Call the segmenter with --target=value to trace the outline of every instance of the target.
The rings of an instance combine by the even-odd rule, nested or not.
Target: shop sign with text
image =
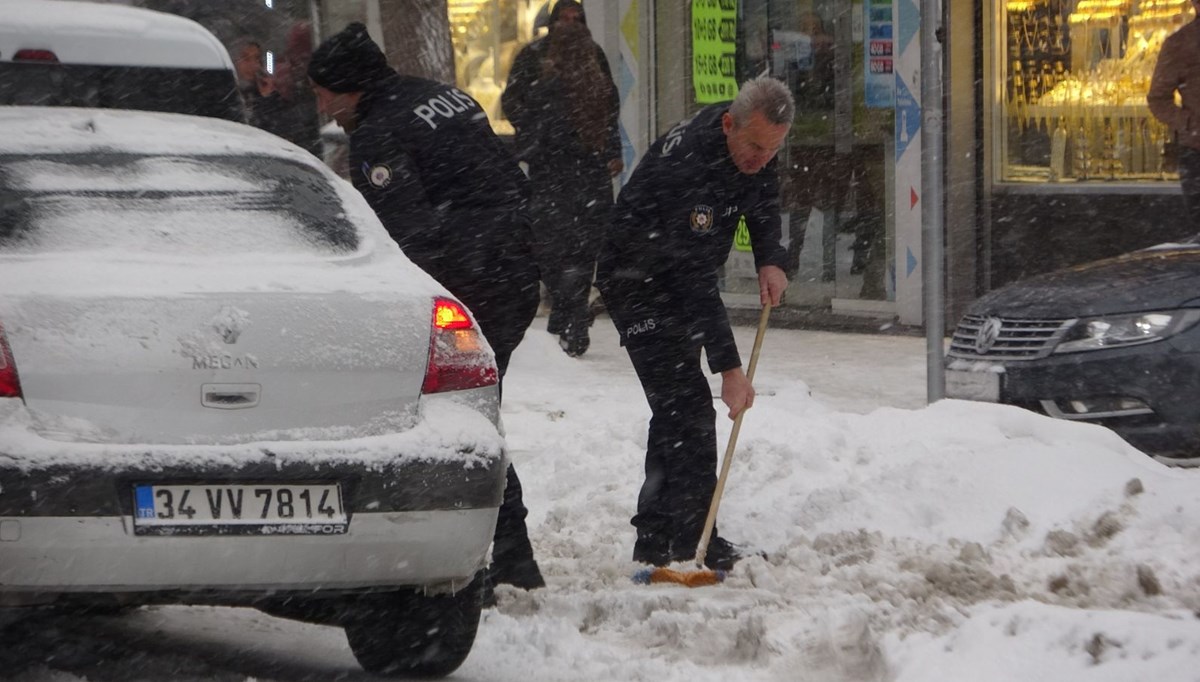
[[[692,31],[693,81],[696,103],[706,104],[730,100],[736,96],[738,90],[736,72],[737,0],[692,0]]]
[[[866,66],[864,77],[866,106],[874,108],[892,108],[894,100],[894,25],[892,0],[864,0],[864,62]]]

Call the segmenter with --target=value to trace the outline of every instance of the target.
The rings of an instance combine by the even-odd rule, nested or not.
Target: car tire
[[[344,629],[351,649],[359,663],[367,672],[381,676],[435,678],[444,677],[458,668],[468,656],[474,643],[482,609],[481,592],[482,577],[477,575],[467,587],[453,594],[425,595],[410,591],[377,595],[362,599],[353,614],[348,614]]]

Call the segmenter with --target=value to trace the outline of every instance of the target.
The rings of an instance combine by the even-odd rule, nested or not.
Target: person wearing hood
[[[701,366],[702,350],[711,373],[721,375],[721,397],[732,419],[753,404],[755,392],[744,372],[718,285],[718,270],[728,257],[741,216],[746,219],[759,278],[761,304],[778,305],[788,282],[783,269],[788,255],[782,246],[776,155],[786,141],[796,108],[789,89],[780,81],[765,76],[746,82],[732,102],[712,104],[675,126],[652,145],[619,195],[614,223],[601,250],[596,278],[607,308],[643,388],[651,410],[644,479],[632,523],[637,531],[633,560],[658,566],[694,558],[716,483],[717,441],[712,391]],[[709,569],[729,570],[743,553],[714,530],[704,562]]]
[[[349,134],[350,178],[406,255],[467,306],[495,352],[501,382],[511,355],[537,311],[539,274],[530,252],[528,222],[522,211],[528,195],[527,181],[514,158],[493,131],[478,102],[456,87],[395,72],[363,24],[355,22],[322,43],[312,55],[307,71],[321,112],[332,118]],[[493,583],[532,589],[545,585],[527,535],[521,484],[511,465],[496,530],[490,576]]]
[[[590,36],[582,6],[573,0],[558,0],[549,16],[549,34],[525,46],[516,56],[501,102],[504,113],[514,126],[519,159],[526,162],[533,189],[532,212],[537,256],[552,305],[547,330],[560,336],[560,346],[571,356],[583,355],[590,343],[588,302],[599,245],[610,222],[613,203],[612,177],[623,171],[622,148],[619,130],[619,95],[602,48]]]

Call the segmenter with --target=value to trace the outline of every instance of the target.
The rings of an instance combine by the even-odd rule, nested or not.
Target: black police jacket
[[[350,137],[350,177],[396,242],[414,262],[447,286],[465,273],[494,272],[497,258],[528,258],[528,227],[520,213],[528,198],[528,183],[515,159],[490,127],[486,114],[472,97],[456,88],[435,81],[396,74],[365,92],[356,109],[358,123]]]
[[[598,262],[597,284],[624,343],[652,342],[663,337],[704,347],[712,373],[740,367],[741,363],[718,285],[718,269],[728,257],[740,217],[745,214],[757,268],[769,265],[784,267],[787,253],[782,247],[779,194],[775,159],[755,175],[742,174],[733,163],[720,122],[730,103],[706,106],[694,118],[681,122],[653,144],[618,197],[616,217]]]

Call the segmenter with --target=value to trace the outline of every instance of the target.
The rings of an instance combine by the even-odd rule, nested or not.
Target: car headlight
[[[1183,310],[1149,312],[1124,315],[1115,315],[1081,319],[1072,326],[1053,352],[1061,353],[1096,350],[1141,344],[1162,340],[1179,333],[1200,321],[1200,310],[1187,309]]]

